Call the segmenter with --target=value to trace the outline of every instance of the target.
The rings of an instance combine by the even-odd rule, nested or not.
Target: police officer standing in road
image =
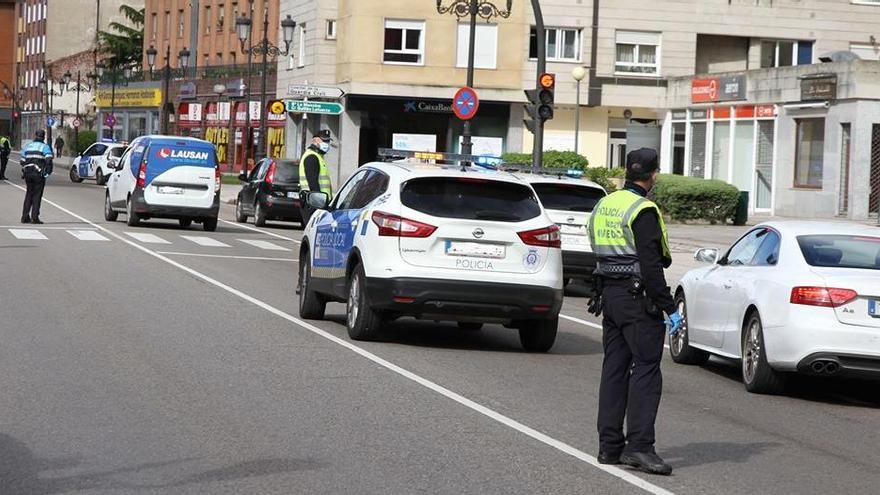
[[[0,136],[0,180],[7,180],[6,175],[5,175],[10,153],[11,153],[11,145],[9,139],[5,136]]]
[[[307,224],[315,210],[306,203],[307,192],[318,191],[328,194],[328,199],[332,199],[332,185],[328,167],[324,157],[329,152],[332,142],[330,131],[325,129],[315,134],[311,144],[302,156],[299,165],[299,176],[301,196],[301,213],[303,227]]]
[[[673,469],[655,453],[655,421],[662,391],[660,364],[665,340],[665,327],[671,336],[678,332],[682,322],[664,275],[664,269],[670,266],[671,258],[666,228],[659,207],[645,197],[655,184],[659,173],[658,155],[654,149],[643,148],[628,153],[626,165],[626,182],[624,188],[605,197],[595,207],[589,226],[591,242],[597,257],[596,272],[600,294],[592,302],[596,313],[604,312],[603,325],[604,358],[599,397],[598,427],[600,443],[599,463],[608,464],[624,464],[652,474],[670,475]],[[664,327],[663,312],[668,316]],[[628,426],[624,435],[624,418]]]
[[[34,140],[23,149],[21,155],[22,174],[26,184],[26,191],[21,222],[25,223],[42,224],[40,217],[40,209],[43,192],[47,178],[53,172],[53,155],[51,147],[45,143],[45,131],[41,129],[36,131]]]

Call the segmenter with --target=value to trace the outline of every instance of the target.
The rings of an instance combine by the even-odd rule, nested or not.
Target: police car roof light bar
[[[438,152],[402,150],[387,148],[379,148],[378,155],[384,161],[389,161],[413,158],[421,160],[430,160],[455,163],[456,162],[462,163],[462,171],[467,171],[467,166],[463,164],[469,162],[482,168],[495,170],[496,166],[501,164],[500,157]]]
[[[583,170],[552,167],[544,167],[537,169],[532,169],[529,164],[517,163],[503,163],[496,169],[513,173],[527,173],[534,174],[555,175],[559,177],[580,178],[584,177],[585,174]]]

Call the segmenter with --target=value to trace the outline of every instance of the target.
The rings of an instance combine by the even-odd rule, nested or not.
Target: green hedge
[[[622,179],[625,174],[623,168],[609,169],[601,167],[590,167],[588,159],[581,155],[572,151],[546,151],[543,156],[543,166],[550,168],[559,168],[583,170],[586,178],[602,186],[609,192],[616,190],[616,186],[608,179],[617,178]],[[520,164],[531,167],[532,161],[532,155],[523,153],[506,153],[501,156],[505,164]]]
[[[740,194],[737,188],[725,182],[717,180],[709,180],[683,176],[664,174],[659,178],[653,192],[653,199],[665,214],[677,221],[698,220],[705,220],[714,223],[723,223],[734,216]]]
[[[88,130],[81,130],[78,135],[78,144],[77,155],[81,155],[86,149],[97,141],[97,135],[96,131]],[[68,142],[70,148],[74,148],[74,140],[71,133],[71,136]]]

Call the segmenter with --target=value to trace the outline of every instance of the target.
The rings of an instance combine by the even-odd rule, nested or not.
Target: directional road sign
[[[46,123],[48,127],[54,127],[55,123],[56,125],[56,120],[52,117],[51,116],[47,118]]]
[[[458,118],[462,120],[468,120],[472,118],[476,115],[479,105],[479,100],[476,92],[473,88],[467,87],[463,87],[458,90],[454,96],[452,105],[453,111]]]
[[[305,101],[301,100],[285,100],[286,110],[293,113],[323,114],[328,115],[338,115],[344,113],[344,108],[342,104],[334,102]]]
[[[320,98],[331,99],[339,99],[346,93],[341,89],[336,87],[301,85],[292,84],[288,85],[287,96],[294,97]]]

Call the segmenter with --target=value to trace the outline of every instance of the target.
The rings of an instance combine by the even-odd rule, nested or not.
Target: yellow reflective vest
[[[640,276],[641,272],[632,226],[639,213],[651,207],[656,210],[662,233],[662,243],[663,256],[667,261],[671,261],[671,257],[666,226],[660,211],[655,203],[629,190],[619,190],[605,197],[595,207],[590,218],[588,228],[592,247],[597,259],[596,275],[617,278]]]
[[[331,200],[332,198],[332,185],[328,167],[323,155],[309,148],[302,156],[299,165],[299,182],[301,191],[310,191],[310,186],[306,175],[305,164],[306,158],[310,156],[315,156],[319,163],[320,168],[319,173],[319,182],[320,192],[326,193]]]

